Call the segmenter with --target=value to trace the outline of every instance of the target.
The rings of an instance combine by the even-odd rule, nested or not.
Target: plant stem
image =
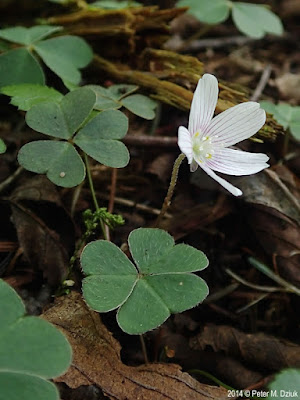
[[[146,347],[143,335],[141,334],[139,335],[140,339],[141,345],[144,358],[145,362],[145,364],[148,364],[149,363]]]
[[[225,388],[228,390],[235,390],[234,388],[228,385],[221,381],[217,378],[211,374],[205,371],[197,369],[192,369],[187,371],[189,372],[187,373],[192,374],[196,374],[201,375],[212,380],[212,381],[220,386]]]
[[[86,167],[87,174],[89,185],[91,191],[92,197],[94,204],[94,205],[97,211],[99,208],[99,206],[97,200],[93,183],[91,174],[89,162],[88,157],[85,152],[84,154],[84,159]]]
[[[86,167],[87,175],[90,189],[95,208],[97,211],[99,208],[98,202],[97,200],[95,191],[91,174],[89,162],[88,157],[85,152],[84,155],[84,160]],[[105,229],[105,225],[101,219],[100,218],[100,223],[102,232],[105,239],[106,241],[107,239],[107,237]]]
[[[155,226],[157,226],[158,227],[162,219],[165,214],[171,203],[172,196],[175,188],[178,176],[179,168],[181,164],[185,157],[185,156],[182,152],[177,158],[174,163],[170,183],[166,197],[165,197],[161,211],[156,221]]]

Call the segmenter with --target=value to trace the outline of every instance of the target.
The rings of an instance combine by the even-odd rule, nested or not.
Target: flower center
[[[214,153],[213,146],[211,139],[209,136],[203,136],[201,137],[199,132],[196,132],[193,137],[192,140],[192,147],[194,155],[195,160],[200,163],[204,162],[212,157]]]

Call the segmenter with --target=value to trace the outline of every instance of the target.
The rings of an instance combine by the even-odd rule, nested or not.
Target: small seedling
[[[173,313],[178,313],[193,307],[205,299],[208,293],[208,288],[204,280],[191,273],[207,267],[208,261],[204,253],[190,246],[183,244],[175,245],[174,239],[165,231],[152,228],[140,228],[131,232],[128,239],[129,247],[135,266],[117,246],[110,242],[102,240],[91,242],[84,249],[81,258],[82,271],[87,275],[83,282],[83,294],[86,301],[91,308],[99,312],[107,312],[118,308],[117,321],[122,330],[130,334],[141,334],[159,326]]]

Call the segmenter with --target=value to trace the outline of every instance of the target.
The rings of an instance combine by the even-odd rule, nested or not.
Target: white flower
[[[265,110],[261,109],[259,104],[255,102],[245,102],[230,108],[213,118],[214,113],[218,98],[218,82],[215,76],[206,73],[199,81],[193,97],[189,119],[188,129],[182,126],[179,127],[178,134],[178,144],[180,149],[186,156],[192,173],[200,166],[208,175],[214,179],[235,196],[241,195],[242,191],[217,175],[214,171],[237,176],[254,174],[268,167],[267,162],[269,158],[267,155],[260,153],[251,153],[233,149],[228,147],[233,145],[252,136],[264,125],[266,118]]]

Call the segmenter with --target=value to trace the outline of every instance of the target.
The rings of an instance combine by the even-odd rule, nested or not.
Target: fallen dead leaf
[[[279,91],[284,98],[294,101],[297,104],[300,100],[300,74],[293,74],[289,72],[287,72],[275,80],[275,83],[278,88]]]
[[[174,217],[170,219],[166,219],[161,223],[160,227],[166,230],[177,240],[181,239],[192,232],[211,224],[216,221],[224,217],[233,211],[233,203],[228,197],[221,193],[215,204],[207,203],[200,204],[192,207],[183,209],[181,212],[174,214]],[[176,204],[176,200],[175,198],[174,204]]]
[[[71,220],[63,207],[58,193],[54,185],[43,176],[38,176],[27,181],[22,185],[18,186],[12,194],[9,200],[12,211],[12,219],[16,229],[19,243],[23,250],[26,259],[34,266],[43,271],[44,276],[50,284],[56,286],[67,276],[70,254],[74,241],[74,229]]]
[[[247,334],[229,326],[217,325],[210,324],[204,327],[203,331],[195,337],[191,339],[190,344],[193,349],[198,350],[202,350],[209,346],[216,352],[224,352],[232,357],[238,359],[247,364],[261,368],[265,371],[274,372],[289,367],[300,367],[300,346],[288,341],[280,340],[272,336],[263,333],[251,334]]]
[[[270,256],[274,256],[277,264],[279,274],[289,281],[295,284],[300,284],[300,208],[299,197],[300,180],[294,175],[284,165],[276,168],[266,170],[259,174],[253,175],[241,180],[239,187],[243,190],[246,207],[246,214],[248,221],[264,249]]]
[[[63,382],[73,389],[83,385],[89,385],[96,384],[110,399],[119,400],[200,400],[225,398],[227,392],[225,389],[201,384],[186,373],[181,372],[180,367],[174,364],[147,364],[136,367],[125,366],[120,359],[120,345],[102,323],[99,314],[89,309],[79,293],[73,292],[69,295],[57,299],[53,307],[46,311],[42,317],[57,326],[67,337],[73,349],[73,362],[68,372],[54,381]]]

